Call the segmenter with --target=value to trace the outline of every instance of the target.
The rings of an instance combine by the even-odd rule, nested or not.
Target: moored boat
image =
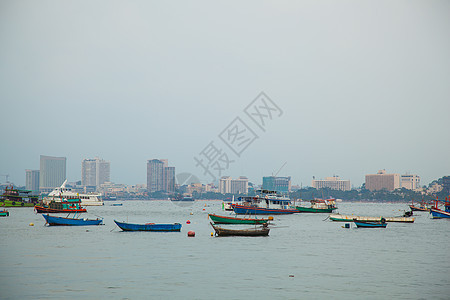
[[[295,206],[295,210],[296,209],[301,213],[329,213],[333,212],[333,210],[337,209],[336,206],[334,197],[329,199],[318,199],[312,200],[310,201],[311,205],[310,207],[300,206]]]
[[[291,214],[299,212],[294,208],[290,207],[291,203],[290,199],[279,194],[275,191],[261,190],[259,195],[255,196],[251,196],[239,197],[238,200],[243,202],[240,204],[235,203],[231,204],[235,213],[240,214],[254,215],[259,214],[269,215],[278,214]]]
[[[31,207],[35,206],[38,202],[38,195],[33,195],[31,190],[24,190],[16,189],[11,185],[10,187],[6,187],[2,195],[0,195],[0,206],[7,207]]]
[[[122,229],[124,231],[152,231],[173,232],[177,232],[181,231],[181,229],[182,225],[180,223],[166,224],[159,224],[151,223],[141,224],[137,224],[121,222],[114,220],[114,221],[118,227]]]
[[[356,217],[353,221],[358,228],[386,228],[387,224],[385,219],[383,218],[382,218],[377,221],[365,221],[357,220]]]
[[[435,206],[430,208],[430,214],[431,214],[433,219],[448,218],[450,218],[450,197],[447,199],[446,197],[444,204],[444,210],[438,208],[438,201],[436,200]]]
[[[101,194],[97,193],[89,193],[87,194],[74,192],[71,188],[66,187],[67,181],[66,179],[60,187],[56,188],[45,197],[43,199],[43,204],[47,204],[53,201],[56,202],[60,202],[65,200],[76,199],[81,199],[81,206],[101,206],[105,204],[101,198]]]
[[[8,217],[9,215],[9,211],[5,209],[3,210],[1,210],[0,213],[0,217]]]
[[[351,215],[331,214],[329,216],[330,220],[338,222],[351,222],[355,219],[359,221],[365,221],[374,222],[378,221],[382,218],[380,217],[358,216]],[[388,222],[412,223],[414,223],[415,219],[416,218],[410,217],[384,217],[385,221]]]
[[[263,218],[257,219],[259,218],[242,218],[227,216],[222,216],[214,214],[208,214],[208,215],[212,221],[216,224],[263,224],[273,220],[273,217]]]
[[[80,199],[66,199],[68,200],[64,200],[61,202],[57,202],[53,201],[51,202],[47,205],[43,204],[34,206],[37,213],[83,213],[88,211],[79,204],[81,203]]]
[[[76,215],[72,218],[67,217],[51,216],[48,214],[43,214],[44,219],[46,220],[46,224],[50,226],[81,226],[98,225],[102,225],[103,223],[103,219],[88,219],[76,218]]]
[[[423,201],[421,202],[417,205],[415,205],[413,200],[409,206],[412,212],[413,211],[429,211],[432,206],[432,205]]]
[[[212,223],[210,223],[214,230],[216,236],[253,236],[251,237],[258,236],[268,236],[270,230],[267,223],[262,224],[262,226],[252,228],[244,229],[229,229],[216,226]]]

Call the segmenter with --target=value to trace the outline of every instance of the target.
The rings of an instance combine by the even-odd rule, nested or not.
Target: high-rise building
[[[267,177],[263,177],[263,182],[262,189],[267,190],[275,191],[283,193],[287,193],[291,191],[291,177],[283,177],[269,176]]]
[[[110,162],[104,160],[99,158],[93,159],[85,159],[82,161],[81,172],[81,182],[84,187],[94,187],[99,188],[102,184],[106,182],[110,182]]]
[[[220,178],[219,183],[219,193],[226,194],[247,194],[248,192],[248,178],[244,176],[241,176],[237,179],[233,179],[229,176],[224,176]]]
[[[168,159],[153,159],[147,161],[147,189],[149,193],[160,191],[167,192],[171,193],[175,191],[175,167],[168,167]]]
[[[371,174],[365,175],[365,189],[372,191],[382,190],[384,189],[390,191],[400,188],[401,183],[400,182],[400,174],[386,174],[386,170],[379,170],[377,174]]]
[[[406,174],[405,175],[401,175],[401,179],[400,177],[401,182],[400,187],[403,188],[411,190],[416,190],[420,189],[420,178],[418,175],[414,175]]]
[[[317,189],[326,188],[332,189],[335,190],[347,191],[351,190],[351,187],[350,180],[343,180],[338,176],[334,176],[332,177],[327,177],[323,180],[317,180],[313,179],[312,182],[312,187]]]
[[[219,193],[226,194],[231,193],[231,182],[232,178],[229,176],[222,176],[219,181]]]
[[[41,191],[50,191],[57,187],[61,186],[61,185],[66,179],[66,157],[56,157],[40,155],[40,169],[39,186]]]
[[[39,192],[39,181],[40,171],[38,170],[28,170],[27,168],[26,173],[26,189],[29,190],[36,192]]]
[[[247,194],[248,192],[248,178],[244,176],[241,176],[237,179],[235,179],[231,180],[231,193],[234,194]]]

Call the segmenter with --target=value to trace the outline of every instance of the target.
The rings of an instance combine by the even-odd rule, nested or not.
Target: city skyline
[[[69,180],[79,179],[81,160],[88,157],[102,157],[114,165],[111,181],[129,184],[145,183],[146,174],[145,161],[153,157],[168,157],[179,173],[190,172],[204,182],[211,181],[194,160],[212,142],[228,157],[230,164],[225,173],[213,175],[246,176],[251,180],[274,174],[286,162],[278,176],[291,176],[293,184],[310,184],[312,177],[321,178],[337,175],[359,186],[364,182],[364,175],[383,169],[402,174],[407,172],[420,175],[422,185],[449,174],[450,89],[448,83],[450,75],[450,3],[445,1],[417,2],[355,2],[353,6],[330,2],[325,7],[319,2],[266,3],[262,5],[251,2],[241,3],[238,15],[234,7],[215,3],[207,4],[214,14],[194,14],[205,9],[204,3],[179,3],[173,7],[163,3],[123,3],[106,7],[100,2],[90,3],[90,15],[80,17],[79,3],[52,2],[51,9],[39,2],[5,1],[0,12],[0,98],[3,114],[0,124],[5,137],[0,155],[0,175],[9,175],[9,180],[25,186],[25,169],[37,170],[40,153],[67,158],[67,176]],[[259,124],[250,105],[262,91],[274,102],[277,113],[263,124]],[[230,131],[237,126],[248,128],[249,136],[230,149]],[[73,123],[62,120],[61,115],[76,119]]]

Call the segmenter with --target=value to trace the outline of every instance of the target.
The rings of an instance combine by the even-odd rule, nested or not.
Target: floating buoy
[[[205,208],[203,208],[203,211],[205,211]]]
[[[193,215],[193,212],[190,212],[190,215]]]
[[[289,277],[294,277],[294,275],[289,275]]]
[[[190,224],[191,222],[192,221],[188,220],[187,219],[186,224]]]
[[[211,234],[212,237],[214,235],[212,231]]]
[[[204,206],[206,207],[207,206],[205,202]]]
[[[34,223],[29,223],[29,226],[34,226]]]
[[[187,235],[189,236],[187,237],[195,237],[195,232],[193,231],[188,231]]]
[[[275,219],[271,216],[269,216],[268,219],[269,220],[273,221]]]

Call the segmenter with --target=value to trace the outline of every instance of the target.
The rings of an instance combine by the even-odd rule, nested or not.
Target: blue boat
[[[173,232],[177,232],[181,231],[181,229],[182,225],[180,223],[166,224],[158,224],[152,223],[140,224],[136,224],[121,222],[114,220],[118,227],[122,229],[124,231],[154,231]]]
[[[65,217],[51,216],[48,214],[43,214],[44,219],[46,220],[46,224],[50,226],[79,226],[98,225],[102,225],[103,223],[103,219],[92,219],[76,218],[76,216],[74,216],[74,218]]]
[[[450,203],[446,202],[445,205],[445,210],[442,210],[436,207],[434,207],[430,208],[430,213],[432,214],[432,218],[450,218]]]
[[[353,221],[358,228],[386,228],[387,224],[385,219],[383,218],[382,217],[380,221],[360,221],[362,220],[353,219]]]

